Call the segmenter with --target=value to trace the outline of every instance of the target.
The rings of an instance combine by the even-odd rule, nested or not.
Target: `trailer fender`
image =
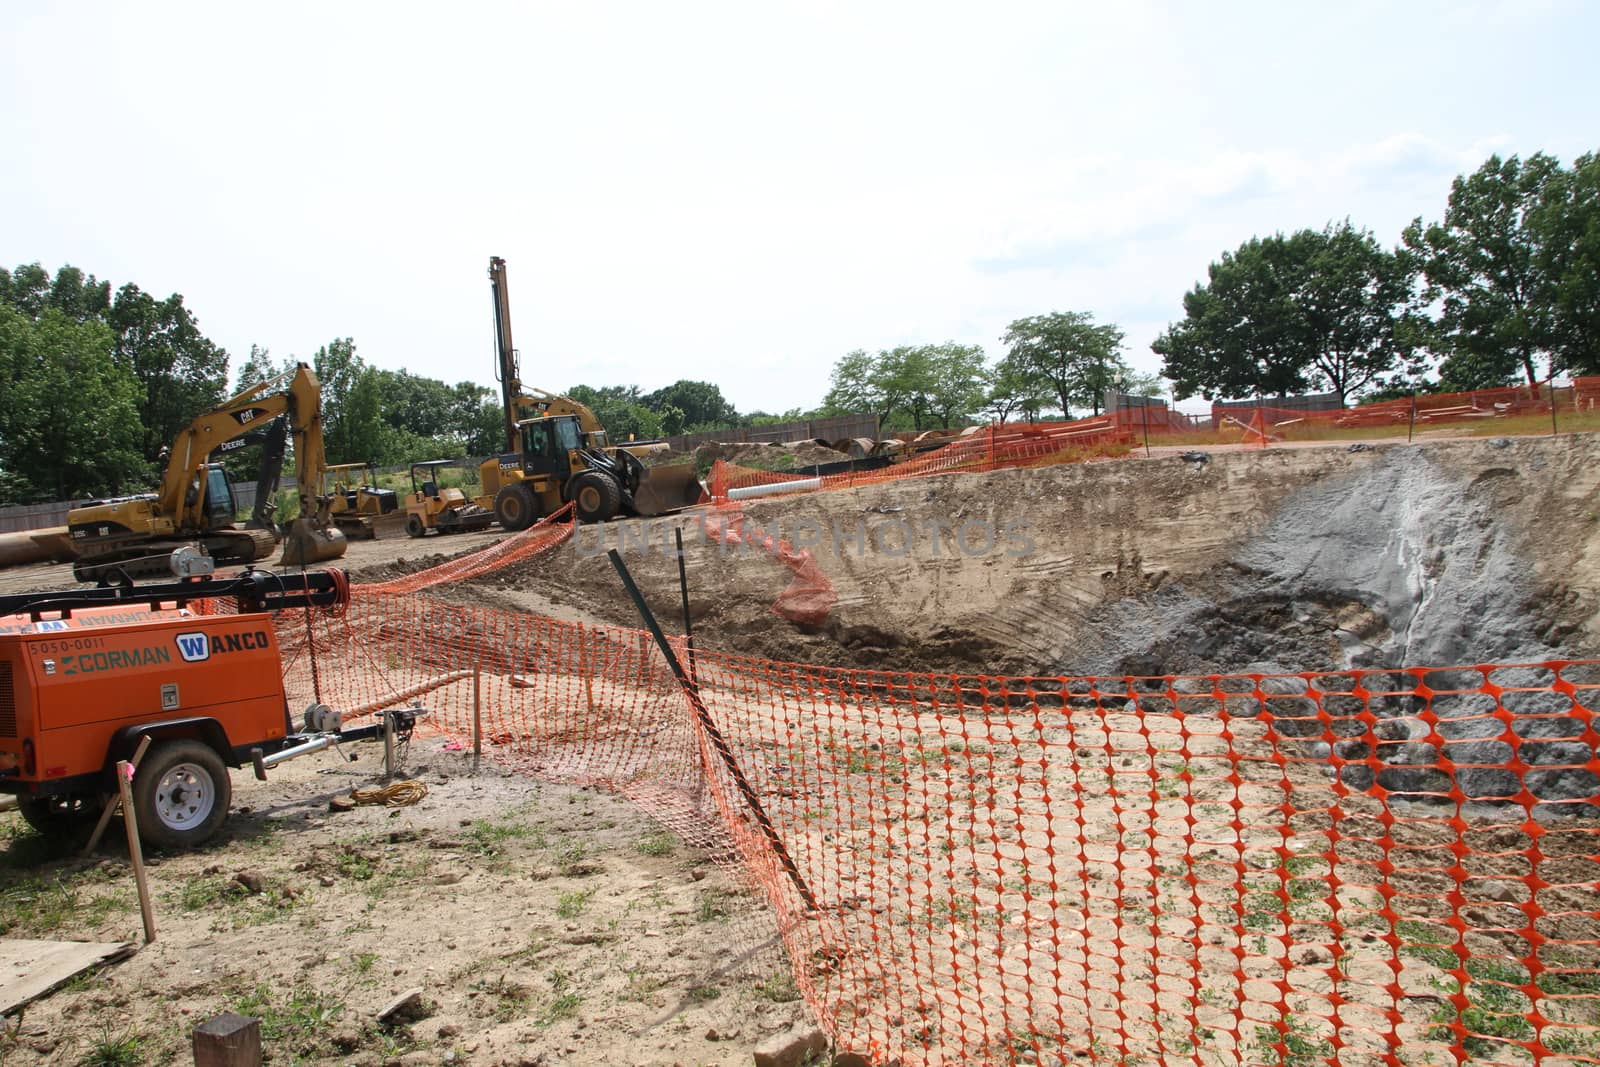
[[[152,744],[171,739],[190,739],[198,741],[213,749],[226,765],[239,768],[241,763],[229,741],[224,728],[217,719],[206,717],[187,717],[125,726],[116,732],[108,746],[106,769],[107,773],[114,773],[116,765],[120,760],[131,760],[143,737],[151,737]]]

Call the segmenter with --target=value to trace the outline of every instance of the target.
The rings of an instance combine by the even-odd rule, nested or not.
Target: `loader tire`
[[[537,500],[530,486],[524,483],[515,483],[501,488],[495,497],[495,515],[503,528],[510,531],[521,531],[531,527],[538,518]]]
[[[578,519],[585,523],[603,522],[616,515],[621,505],[621,491],[616,481],[601,471],[589,470],[574,478],[569,489],[569,497],[574,503]]]
[[[231,800],[231,784],[226,767],[213,748],[192,739],[157,742],[146,756],[133,780],[133,800],[141,837],[154,848],[181,849],[195,847],[214,835],[226,818]]]

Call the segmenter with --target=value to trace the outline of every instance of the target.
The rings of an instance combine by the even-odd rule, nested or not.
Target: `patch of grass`
[[[177,894],[177,904],[183,911],[197,911],[206,909],[216,905],[231,895],[230,889],[239,890],[236,884],[218,876],[207,876],[185,883]]]
[[[0,892],[0,934],[50,933],[66,928],[83,929],[101,926],[110,915],[129,906],[130,902],[119,895],[89,892],[86,884],[92,875],[60,873],[53,877],[31,876],[17,880]]]
[[[777,1003],[786,1003],[800,1000],[800,993],[791,970],[785,968],[776,972],[755,987],[756,996]]]
[[[1255,1030],[1256,1047],[1284,1067],[1320,1067],[1334,1056],[1333,1044],[1319,1033],[1313,1024],[1290,1015],[1284,1018],[1283,1029],[1271,1026],[1257,1026]],[[1281,1050],[1275,1047],[1281,1041],[1284,1046]]]
[[[644,1003],[656,1003],[655,993],[665,986],[665,981],[657,976],[644,974],[641,967],[636,966],[626,970],[627,988],[619,995],[619,999]]]
[[[585,910],[589,901],[595,895],[595,889],[564,893],[560,895],[556,908],[556,915],[560,918],[569,920],[578,918]]]
[[[335,865],[336,872],[343,878],[358,881],[368,881],[374,878],[378,872],[377,867],[371,858],[347,845],[338,855]]]
[[[570,988],[570,976],[564,971],[558,969],[551,972],[550,979],[552,997],[536,1020],[539,1025],[546,1026],[576,1014],[582,1000],[581,996]]]
[[[356,974],[364,975],[370,972],[378,957],[377,953],[367,952],[361,952],[356,955],[351,963]]]
[[[696,922],[703,923],[726,919],[729,915],[728,904],[728,893],[719,889],[709,889],[699,892],[694,917]]]
[[[689,1000],[698,1003],[705,1003],[719,998],[722,992],[720,988],[713,984],[698,984],[688,988],[687,995]]]
[[[477,982],[471,987],[495,999],[493,1014],[495,1019],[500,1022],[507,1022],[524,1014],[526,1005],[531,995],[527,988],[519,983],[507,979],[506,975],[502,974],[492,982]]]
[[[570,876],[582,873],[590,873],[584,861],[587,855],[587,847],[581,840],[570,838],[563,841],[557,850],[557,861],[559,870],[563,875]]]
[[[107,1027],[90,1045],[89,1050],[77,1061],[78,1067],[140,1067],[145,1061],[144,1041],[136,1032],[130,1029],[115,1036]]]
[[[660,857],[671,854],[675,847],[675,837],[670,833],[663,830],[657,830],[639,839],[635,844],[636,851],[645,856]]]
[[[275,1000],[272,986],[262,981],[249,991],[232,998],[229,1006],[235,1013],[260,1018],[262,1041],[280,1043],[285,1048],[304,1053],[316,1052],[325,1040],[330,1027],[346,1010],[346,1003],[333,994],[310,986],[298,986],[291,990],[286,1001]]]
[[[502,855],[509,841],[530,836],[536,832],[533,828],[521,823],[496,823],[485,820],[475,820],[469,828],[467,833],[468,847],[477,854],[486,858],[495,858]]]

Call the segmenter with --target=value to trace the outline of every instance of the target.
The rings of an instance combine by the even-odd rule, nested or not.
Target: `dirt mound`
[[[1600,653],[1600,527],[1600,442],[1581,436],[1386,446],[1354,452],[1333,448],[1251,451],[937,477],[749,503],[748,522],[811,551],[838,595],[837,605],[821,627],[796,627],[770,611],[791,574],[764,550],[706,539],[695,514],[583,528],[571,545],[485,580],[503,602],[556,605],[565,617],[637,626],[637,617],[603,551],[618,547],[664,623],[681,630],[672,527],[683,528],[696,638],[710,647],[734,653],[833,665],[963,673],[1155,673],[1279,668],[1293,670]]]

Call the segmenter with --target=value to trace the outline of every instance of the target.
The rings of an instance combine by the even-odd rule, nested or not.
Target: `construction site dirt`
[[[695,642],[732,655],[845,667],[977,675],[1148,675],[1312,671],[1600,656],[1600,441],[1580,436],[1208,452],[932,478],[744,502],[743,541],[717,536],[711,508],[581,529],[559,548],[486,575],[429,589],[428,597],[616,627],[640,624],[605,551],[616,548],[666,629],[682,632],[675,534],[682,533]],[[133,958],[31,1005],[1,1047],[6,1063],[75,1062],[99,1038],[138,1032],[153,1063],[183,1056],[189,1028],[217,1010],[242,1010],[268,1021],[272,1062],[746,1064],[755,1044],[806,1019],[768,912],[707,847],[679,840],[617,796],[525,778],[515,760],[474,765],[457,744],[420,738],[409,763],[430,792],[416,807],[330,812],[329,798],[371,778],[374,767],[320,756],[289,765],[264,785],[235,775],[237,817],[222,842],[198,853],[158,858],[152,871],[162,937]],[[115,848],[88,862],[57,856],[8,816],[5,934],[131,940],[139,924],[129,871]],[[343,563],[358,585],[408,575],[501,539],[495,530],[410,540],[395,532],[351,544]],[[832,592],[825,615],[797,621],[774,610],[794,577],[756,531],[810,553]],[[1087,785],[1148,769],[1109,757],[1076,767],[1091,799],[1079,801],[1089,842],[1123,828]],[[0,571],[0,591],[70,585],[70,567],[35,565]],[[396,993],[423,988],[412,1017],[385,1027],[372,1016]],[[1440,977],[1415,964],[1402,979],[1419,991]],[[1092,847],[1073,860],[1086,879],[1100,862]],[[1434,1004],[1418,1002],[1406,1018],[1424,1029]],[[1236,946],[1207,987],[1227,986]],[[1266,744],[1242,723],[1238,744]],[[1060,958],[1080,967],[1090,950]],[[1307,770],[1307,792],[1326,781]]]

